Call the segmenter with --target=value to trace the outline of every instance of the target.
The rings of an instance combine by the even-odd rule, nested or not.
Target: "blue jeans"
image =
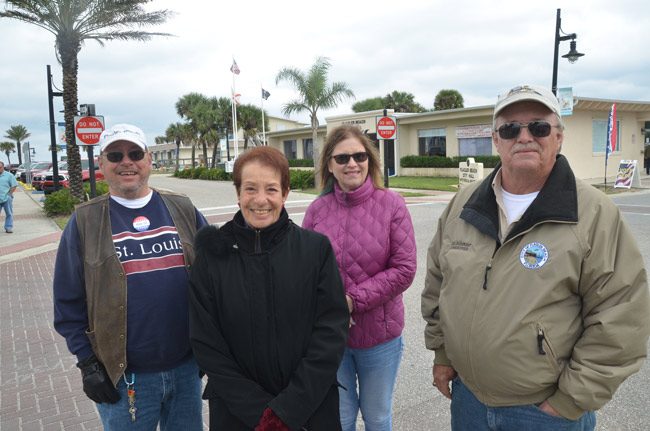
[[[360,408],[366,431],[383,431],[392,429],[392,398],[398,370],[403,350],[403,341],[401,336],[394,339],[370,348],[362,349],[346,348],[337,375],[339,383],[343,387],[339,389],[341,423],[343,431],[355,431],[357,416]]]
[[[158,424],[160,424],[160,431],[203,431],[202,416],[201,381],[197,364],[194,359],[190,359],[176,368],[164,372],[146,373],[135,373],[135,395],[136,421],[132,422],[129,407],[126,385],[123,378],[120,378],[117,388],[121,398],[116,404],[101,403],[96,405],[105,431],[135,430],[140,431],[155,431]],[[127,379],[131,380],[131,374],[127,372]]]
[[[501,407],[490,407],[480,402],[462,382],[459,377],[452,381],[451,423],[452,431],[594,431],[596,423],[595,412],[588,412],[575,421],[549,415],[535,405],[528,405]]]
[[[13,207],[12,209],[13,197],[9,195],[7,201],[0,203],[0,214],[4,208],[6,218],[5,216],[4,228],[5,230],[13,228]]]

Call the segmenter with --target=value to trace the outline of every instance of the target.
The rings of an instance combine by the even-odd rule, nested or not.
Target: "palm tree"
[[[178,115],[187,121],[187,125],[191,133],[192,137],[190,141],[192,145],[191,159],[192,167],[195,167],[195,159],[196,143],[201,141],[200,136],[201,128],[202,126],[199,112],[207,102],[207,97],[199,93],[193,92],[182,96],[176,103],[175,107]],[[204,150],[204,155],[207,161],[207,147]]]
[[[82,201],[84,197],[79,149],[74,140],[74,117],[77,112],[78,97],[77,90],[78,55],[85,40],[94,40],[103,46],[103,42],[109,40],[134,40],[145,41],[156,35],[169,35],[165,33],[155,33],[138,30],[144,26],[163,24],[172,13],[167,10],[147,12],[143,6],[151,0],[127,0],[115,1],[93,0],[6,0],[6,9],[0,13],[0,17],[13,18],[43,28],[55,36],[55,47],[58,60],[62,67],[64,112],[70,185],[72,195]],[[139,28],[135,30],[129,30],[133,27]]]
[[[328,72],[331,66],[329,59],[320,56],[306,73],[295,68],[289,67],[281,69],[276,77],[276,84],[284,80],[289,81],[299,93],[299,98],[283,106],[282,112],[286,115],[306,111],[310,114],[313,148],[313,158],[317,161],[320,154],[320,145],[317,140],[317,131],[319,124],[317,116],[319,109],[327,109],[334,108],[346,97],[354,98],[354,94],[345,82],[334,82],[331,86],[327,85]],[[315,174],[317,186],[320,186],[319,175]]]
[[[11,142],[0,142],[0,152],[4,152],[6,155],[8,162],[9,166],[11,164],[10,155],[13,152],[15,152],[15,144]]]
[[[168,126],[165,133],[166,140],[171,142],[173,141],[176,145],[176,163],[175,172],[179,172],[180,158],[180,148],[181,142],[185,141],[192,133],[188,125],[181,123],[177,122]]]
[[[414,113],[425,112],[425,108],[414,100],[415,96],[411,93],[399,91],[394,91],[384,97],[384,104],[386,108],[392,108],[396,112],[409,112]]]
[[[439,91],[435,98],[434,105],[434,110],[443,110],[463,108],[464,106],[464,100],[462,96],[459,91],[452,89],[444,89]]]
[[[217,130],[216,141],[217,141],[213,147],[211,168],[215,168],[216,166],[218,142],[219,142],[220,138],[218,131],[222,131],[223,136],[227,141],[227,126],[225,130],[220,126],[230,124],[232,120],[231,100],[226,97],[220,97],[218,98],[214,97],[209,99],[212,106],[216,114],[214,126],[216,132]]]
[[[22,159],[21,142],[30,137],[31,135],[28,131],[26,127],[22,125],[12,125],[5,133],[7,134],[3,137],[16,141],[16,147],[18,155],[19,164],[22,164]]]
[[[244,137],[244,150],[246,150],[250,140],[256,141],[259,134],[261,134],[262,126],[262,110],[257,106],[249,104],[245,104],[238,108],[238,120],[239,126],[243,129]],[[266,127],[268,130],[268,121]],[[265,115],[265,123],[267,117]]]

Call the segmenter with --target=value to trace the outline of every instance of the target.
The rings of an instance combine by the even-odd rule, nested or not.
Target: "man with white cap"
[[[99,165],[109,186],[109,193],[77,206],[63,233],[57,255],[53,285],[55,329],[65,338],[69,349],[77,358],[86,395],[96,403],[105,430],[150,430],[159,425],[161,430],[202,430],[201,380],[189,343],[188,290],[188,272],[194,257],[193,241],[196,231],[208,223],[186,196],[166,191],[151,189],[148,185],[152,162],[144,134],[137,126],[119,124],[101,133]]]
[[[646,271],[637,244],[617,207],[601,192],[575,177],[566,158],[560,154],[564,136],[558,100],[548,89],[531,85],[515,87],[498,99],[493,116],[493,141],[502,161],[488,178],[458,192],[439,219],[438,229],[428,251],[427,271],[421,306],[426,323],[425,346],[434,352],[433,385],[451,401],[452,430],[595,430],[595,411],[605,405],[625,378],[639,370],[647,354],[647,342],[650,331],[650,302]]]

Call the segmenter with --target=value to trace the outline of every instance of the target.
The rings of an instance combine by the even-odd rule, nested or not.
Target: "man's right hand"
[[[433,386],[437,388],[446,398],[451,399],[451,395],[450,382],[456,377],[457,373],[452,367],[444,365],[434,364],[432,372],[433,376]]]
[[[97,359],[95,355],[92,356],[79,362],[76,366],[81,369],[83,385],[83,389],[86,395],[93,401],[97,403],[106,403],[113,404],[119,401],[120,397],[118,392],[109,377],[103,364]]]

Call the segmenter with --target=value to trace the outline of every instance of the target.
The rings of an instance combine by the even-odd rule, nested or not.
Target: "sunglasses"
[[[501,139],[514,139],[520,134],[522,127],[527,127],[531,135],[537,138],[542,138],[550,135],[552,127],[560,127],[552,125],[548,122],[544,121],[534,121],[527,123],[521,123],[515,122],[505,123],[496,129]]]
[[[118,163],[122,161],[125,155],[121,152],[109,152],[105,154],[108,161],[114,163]],[[146,153],[142,150],[132,150],[127,153],[128,157],[131,161],[139,161],[143,159]]]
[[[349,161],[352,157],[356,163],[360,163],[364,162],[368,160],[368,152],[359,152],[352,154],[341,154],[332,156],[336,163],[340,165],[346,165]]]

